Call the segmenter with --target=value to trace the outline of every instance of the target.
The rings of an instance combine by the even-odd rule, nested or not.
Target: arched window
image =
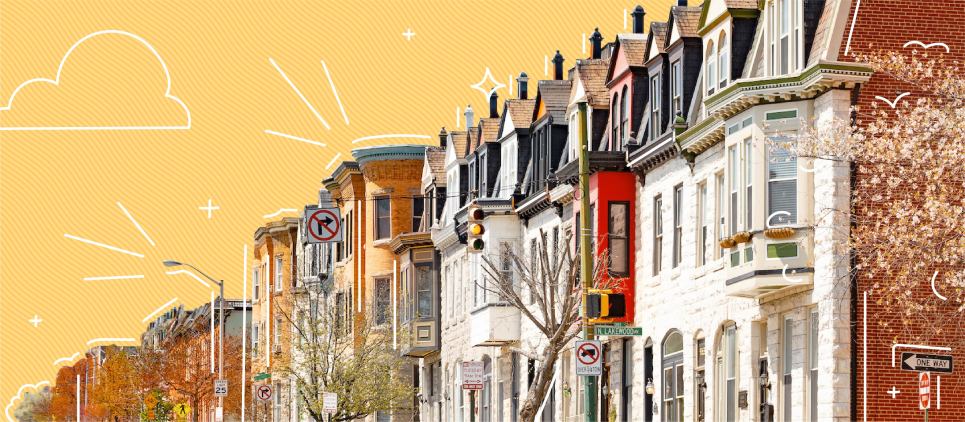
[[[730,323],[723,326],[720,337],[717,343],[715,368],[716,380],[716,393],[715,407],[717,411],[717,420],[723,422],[729,422],[737,419],[737,376],[739,352],[737,345],[736,325]]]
[[[716,90],[717,73],[716,68],[716,56],[717,54],[714,42],[710,41],[707,47],[705,57],[706,69],[705,78],[708,96],[712,95]]]
[[[719,82],[718,89],[723,89],[728,83],[730,70],[728,57],[729,47],[727,43],[727,33],[722,31],[719,39],[718,46],[719,54],[718,52]]]
[[[620,149],[622,150],[623,144],[626,138],[629,138],[631,135],[629,130],[630,126],[629,122],[630,114],[630,99],[628,95],[628,86],[625,86],[622,93],[621,122],[621,128],[622,137],[620,140]]]
[[[617,93],[613,99],[610,113],[611,127],[611,150],[619,150],[620,140],[619,132],[620,112],[620,97]]]
[[[683,421],[684,404],[683,343],[683,338],[680,332],[673,329],[665,338],[662,344],[662,395],[663,421],[668,422]]]

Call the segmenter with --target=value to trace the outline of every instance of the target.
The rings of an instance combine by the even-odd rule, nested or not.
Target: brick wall
[[[854,406],[856,419],[879,420],[917,419],[924,416],[917,406],[917,373],[905,371],[892,367],[892,345],[898,343],[913,343],[934,346],[953,346],[952,354],[960,364],[965,361],[965,353],[954,345],[965,344],[965,323],[939,337],[911,340],[921,334],[913,331],[896,334],[884,328],[881,323],[895,323],[899,317],[898,311],[878,305],[874,297],[869,295],[866,309],[863,296],[873,283],[888,280],[870,280],[859,276],[857,288],[855,374]],[[917,51],[956,60],[965,59],[965,38],[961,35],[965,27],[965,0],[953,0],[940,2],[913,0],[862,0],[858,9],[850,44],[851,52],[870,52],[876,50]],[[932,374],[932,409],[929,414],[929,421],[965,421],[965,376],[962,369],[956,368],[956,374]],[[919,94],[909,87],[887,76],[876,74],[860,91],[857,104],[864,109],[869,108],[877,95],[892,100],[901,92],[912,92],[906,99],[910,102]],[[857,2],[852,2],[839,53],[843,60],[852,60],[844,56]],[[932,294],[928,278],[923,276],[923,283],[912,293],[923,300],[937,300]],[[949,306],[943,310],[923,317],[938,320],[963,317]],[[948,45],[950,52],[946,53],[943,47],[933,47],[926,50],[919,46],[904,48],[904,43],[915,40],[927,44],[941,42]],[[936,408],[936,375],[941,375],[941,409]],[[902,351],[928,351],[899,347],[896,353],[896,367]],[[894,397],[888,393],[893,387],[899,391]],[[867,327],[863,323],[864,312],[867,312]],[[867,374],[867,389],[864,388],[864,373]],[[864,337],[867,328],[867,346],[865,351]],[[865,372],[864,352],[868,352]],[[863,411],[867,399],[867,414]],[[868,177],[860,174],[855,177]]]

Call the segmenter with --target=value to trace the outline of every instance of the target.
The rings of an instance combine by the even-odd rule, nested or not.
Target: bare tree
[[[410,381],[404,378],[399,369],[411,365],[399,352],[391,348],[390,333],[379,327],[373,327],[363,318],[353,318],[354,327],[350,325],[349,317],[334,306],[327,306],[327,297],[318,292],[308,292],[308,301],[298,301],[290,313],[280,307],[275,308],[286,320],[292,331],[292,354],[282,365],[282,372],[295,380],[297,393],[310,417],[316,421],[347,421],[364,418],[377,412],[411,412],[415,391]],[[323,399],[326,392],[338,394],[337,411],[329,416],[323,409]],[[318,301],[315,306],[310,305],[313,300]]]
[[[563,239],[553,248],[548,248],[546,237],[541,235],[536,248],[531,253],[531,262],[527,263],[522,255],[507,248],[499,252],[500,262],[494,262],[487,256],[483,257],[483,268],[487,278],[482,288],[497,295],[503,301],[516,308],[545,337],[546,343],[539,356],[532,356],[540,361],[526,399],[520,409],[520,419],[525,422],[533,421],[541,404],[552,387],[553,375],[561,354],[580,333],[583,326],[580,311],[583,289],[580,277],[579,257],[570,249],[571,236],[565,234]],[[606,288],[617,282],[607,274],[608,253],[604,250],[597,255],[593,272],[593,287]],[[530,301],[523,298],[523,289],[528,292]]]

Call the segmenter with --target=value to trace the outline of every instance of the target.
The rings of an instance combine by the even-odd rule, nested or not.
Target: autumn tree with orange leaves
[[[197,420],[201,404],[218,400],[213,393],[214,380],[218,379],[217,334],[215,330],[215,365],[213,371],[211,363],[211,334],[202,323],[177,336],[171,343],[165,344],[164,361],[161,373],[163,384],[173,392],[174,402],[185,401],[191,406],[193,420]],[[229,382],[228,394],[224,399],[224,414],[226,420],[240,419],[241,409],[241,388],[250,388],[250,381],[246,380],[243,386],[239,385],[240,379],[231,375],[242,374],[242,344],[240,338],[233,336],[224,336],[224,371],[226,378],[230,377]]]

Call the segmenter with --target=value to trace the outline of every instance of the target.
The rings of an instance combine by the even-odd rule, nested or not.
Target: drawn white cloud
[[[25,87],[35,84],[47,84],[59,86],[65,64],[73,52],[83,43],[94,38],[105,36],[122,36],[135,40],[153,54],[162,68],[166,81],[164,98],[176,103],[184,111],[184,121],[169,125],[142,125],[96,126],[84,125],[72,126],[68,125],[46,126],[0,126],[0,131],[107,131],[130,130],[186,130],[191,128],[191,113],[186,104],[179,98],[171,94],[171,75],[165,62],[157,50],[145,39],[135,34],[126,31],[110,29],[95,32],[87,35],[76,42],[70,47],[61,60],[54,78],[33,78],[22,83],[14,89],[6,105],[0,107],[0,115],[13,109],[17,96]]]
[[[4,414],[9,422],[16,422],[10,412],[15,402],[22,399],[22,395],[27,389],[31,389],[35,391],[40,391],[41,387],[50,386],[50,381],[42,381],[35,384],[24,384],[20,386],[17,392],[14,396],[10,398],[5,408]]]

